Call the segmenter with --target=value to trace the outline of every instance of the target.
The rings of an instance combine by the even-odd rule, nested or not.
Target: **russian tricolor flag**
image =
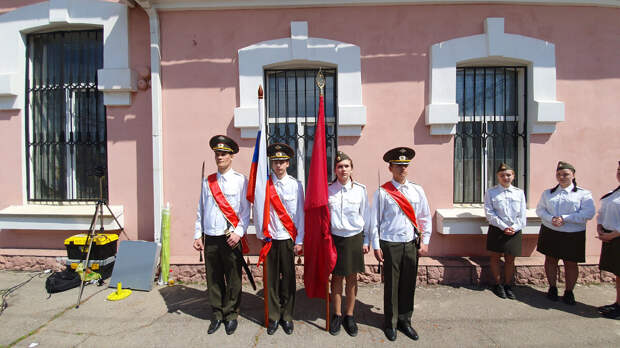
[[[253,215],[254,223],[256,228],[257,238],[264,239],[266,234],[265,232],[269,223],[269,202],[267,192],[267,182],[269,175],[269,168],[267,158],[267,139],[266,141],[267,134],[265,130],[264,109],[263,91],[262,86],[259,86],[258,97],[259,122],[260,128],[258,132],[253,157],[247,191],[247,198],[249,202],[253,203]]]

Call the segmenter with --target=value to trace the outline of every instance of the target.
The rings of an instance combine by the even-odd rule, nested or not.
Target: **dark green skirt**
[[[620,237],[617,237],[610,241],[602,243],[602,246],[600,258],[599,265],[600,270],[609,272],[613,273],[617,276],[620,276]]]
[[[537,250],[538,251],[543,254],[555,258],[575,262],[585,262],[585,231],[575,232],[562,232],[551,229],[541,224],[538,241]]]
[[[333,271],[332,274],[342,276],[347,276],[356,273],[362,273],[365,271],[363,254],[362,250],[363,244],[363,233],[359,233],[350,237],[343,237],[332,235],[337,252],[337,262]]]
[[[489,225],[486,248],[490,251],[495,252],[509,254],[515,256],[521,256],[522,244],[522,235],[521,231],[517,231],[515,234],[510,236],[505,234],[501,229],[493,225]]]

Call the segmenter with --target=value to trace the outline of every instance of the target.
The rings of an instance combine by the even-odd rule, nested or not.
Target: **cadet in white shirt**
[[[214,333],[224,321],[226,333],[230,335],[236,330],[241,298],[241,260],[238,253],[233,252],[233,247],[237,247],[248,226],[250,207],[246,199],[247,181],[246,177],[232,169],[232,161],[239,148],[236,142],[227,136],[218,135],[211,138],[210,145],[214,152],[218,172],[209,176],[218,178],[213,184],[219,188],[223,202],[218,202],[207,179],[203,180],[203,185],[197,213],[193,246],[197,250],[204,250],[209,303],[212,307],[214,317],[208,329],[208,334]],[[229,216],[225,216],[220,207],[221,203],[226,204],[233,209],[239,222],[234,229],[229,221],[234,220]]]
[[[594,202],[590,191],[577,186],[575,178],[575,169],[571,164],[560,161],[556,169],[556,179],[559,183],[554,188],[544,191],[537,206],[536,213],[542,220],[538,241],[537,250],[545,255],[545,272],[550,286],[547,295],[550,300],[558,301],[558,291],[556,285],[559,258],[563,260],[566,280],[566,287],[563,298],[564,302],[571,305],[576,304],[573,292],[574,287],[578,277],[578,262],[585,262],[585,254],[586,224],[595,214]]]
[[[363,250],[364,230],[368,228],[368,204],[366,186],[352,180],[353,163],[350,157],[338,150],[334,162],[334,166],[337,179],[328,188],[331,225],[331,231],[337,254],[337,262],[332,273],[331,288],[331,299],[334,309],[334,313],[329,330],[331,335],[337,335],[342,325],[350,336],[357,336],[358,330],[353,314],[357,290],[357,274],[363,272],[365,267],[364,262]],[[346,276],[346,294],[345,315],[343,319],[341,311],[343,283]]]
[[[364,247],[367,251],[369,244],[374,250],[374,255],[379,262],[384,262],[384,332],[389,341],[395,341],[398,329],[413,340],[418,340],[418,335],[411,325],[417,276],[417,261],[418,255],[427,255],[432,228],[432,219],[426,196],[422,187],[407,180],[409,162],[416,155],[413,149],[406,147],[399,147],[388,151],[383,155],[383,160],[389,163],[388,168],[392,175],[392,180],[385,183],[374,193],[372,205],[369,232],[364,241]]]
[[[606,317],[614,319],[620,317],[620,185],[614,190],[601,198],[601,206],[598,212],[597,221],[597,228],[598,238],[603,241],[599,265],[601,271],[613,272],[616,276],[616,301],[609,305],[599,307],[599,311]],[[620,160],[616,173],[616,179],[620,184]]]
[[[491,252],[490,261],[490,267],[495,283],[493,292],[501,298],[516,299],[511,287],[514,271],[514,258],[521,255],[522,243],[522,235],[521,230],[526,226],[526,203],[524,191],[511,185],[516,175],[514,170],[503,162],[496,171],[497,180],[499,184],[487,190],[484,199],[485,214],[489,225],[486,249]],[[503,253],[505,261],[504,270],[504,286],[500,282],[500,258]]]
[[[290,158],[294,156],[293,148],[285,144],[275,143],[268,146],[267,153],[270,159],[272,172],[271,179],[282,205],[280,211],[274,198],[270,198],[270,218],[268,229],[271,239],[266,238],[261,231],[257,228],[257,237],[265,243],[272,243],[265,262],[267,269],[268,309],[269,322],[266,332],[270,335],[274,334],[280,323],[285,333],[291,335],[294,329],[293,314],[295,301],[296,283],[294,256],[300,254],[303,250],[304,228],[304,196],[303,187],[300,181],[287,174]]]

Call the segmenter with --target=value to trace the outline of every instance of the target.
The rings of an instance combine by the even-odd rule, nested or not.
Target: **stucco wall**
[[[618,130],[614,123],[619,105],[614,91],[620,87],[620,71],[614,62],[620,51],[620,27],[616,20],[620,10],[607,8],[463,5],[459,6],[401,6],[324,8],[273,10],[161,12],[164,115],[165,200],[172,202],[172,260],[192,262],[197,258],[191,248],[201,162],[205,159],[208,173],[216,170],[207,143],[210,136],[221,133],[239,140],[241,150],[234,162],[235,169],[247,174],[254,141],[241,140],[239,131],[232,124],[232,110],[239,104],[237,50],[255,42],[290,37],[290,21],[308,21],[308,36],[350,42],[361,48],[363,102],[367,109],[367,122],[361,137],[340,137],[339,148],[354,157],[356,179],[367,185],[370,193],[390,177],[385,164],[380,159],[385,150],[398,145],[412,146],[418,152],[410,170],[410,178],[425,187],[432,209],[452,207],[453,141],[451,136],[431,136],[424,120],[424,106],[428,101],[429,49],[432,44],[455,38],[483,33],[483,22],[486,17],[505,17],[505,32],[549,41],[556,45],[557,99],[566,104],[566,118],[552,135],[531,136],[529,207],[534,208],[542,190],[555,185],[554,170],[558,159],[569,161],[577,167],[577,180],[597,197],[616,185],[614,175],[620,142],[614,135]],[[429,252],[437,256],[485,255],[483,236],[445,236],[433,233]],[[599,254],[600,242],[594,238],[594,222],[588,225],[587,255]],[[524,240],[524,255],[535,254],[536,236],[526,236]]]

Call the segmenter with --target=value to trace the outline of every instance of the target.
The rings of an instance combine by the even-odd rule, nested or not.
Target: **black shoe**
[[[278,322],[276,321],[269,320],[268,326],[267,329],[267,333],[268,335],[272,335],[277,331],[278,327]]]
[[[332,319],[331,320],[329,329],[329,333],[334,336],[339,334],[342,322],[342,316],[340,315],[333,315]]]
[[[345,316],[344,318],[343,325],[345,330],[351,337],[355,337],[356,336],[358,332],[358,328],[353,317],[354,316]]]
[[[615,306],[610,310],[603,313],[602,314],[604,317],[612,319],[616,319],[620,318],[620,305],[615,304]]]
[[[516,297],[510,285],[504,285],[505,296],[509,299],[513,299],[512,300],[516,299]]]
[[[287,335],[291,335],[293,333],[294,327],[293,321],[290,321],[280,320],[280,323],[284,331]]]
[[[563,302],[569,305],[576,305],[575,297],[574,296],[573,292],[568,290],[565,290],[563,297]]]
[[[414,330],[409,322],[401,321],[399,321],[397,325],[398,329],[402,332],[407,336],[413,340],[418,340],[419,337],[416,331]]]
[[[214,319],[213,321],[212,319],[208,329],[208,334],[212,334],[216,332],[219,328],[222,323],[222,320]]]
[[[507,298],[506,297],[506,294],[504,290],[504,287],[499,284],[496,284],[493,288],[493,292],[499,297],[503,299]]]
[[[611,304],[598,307],[597,306],[597,310],[601,313],[604,313],[612,310],[618,306],[620,306],[616,303],[613,303]]]
[[[558,291],[557,287],[553,286],[550,286],[547,293],[547,298],[551,300],[552,301],[558,301],[559,297],[558,296]]]
[[[384,329],[384,333],[386,337],[389,341],[395,341],[397,336],[397,331],[393,328],[389,327]]]
[[[231,335],[236,329],[238,325],[238,323],[236,319],[235,319],[228,321],[224,321],[225,331],[227,335]]]

